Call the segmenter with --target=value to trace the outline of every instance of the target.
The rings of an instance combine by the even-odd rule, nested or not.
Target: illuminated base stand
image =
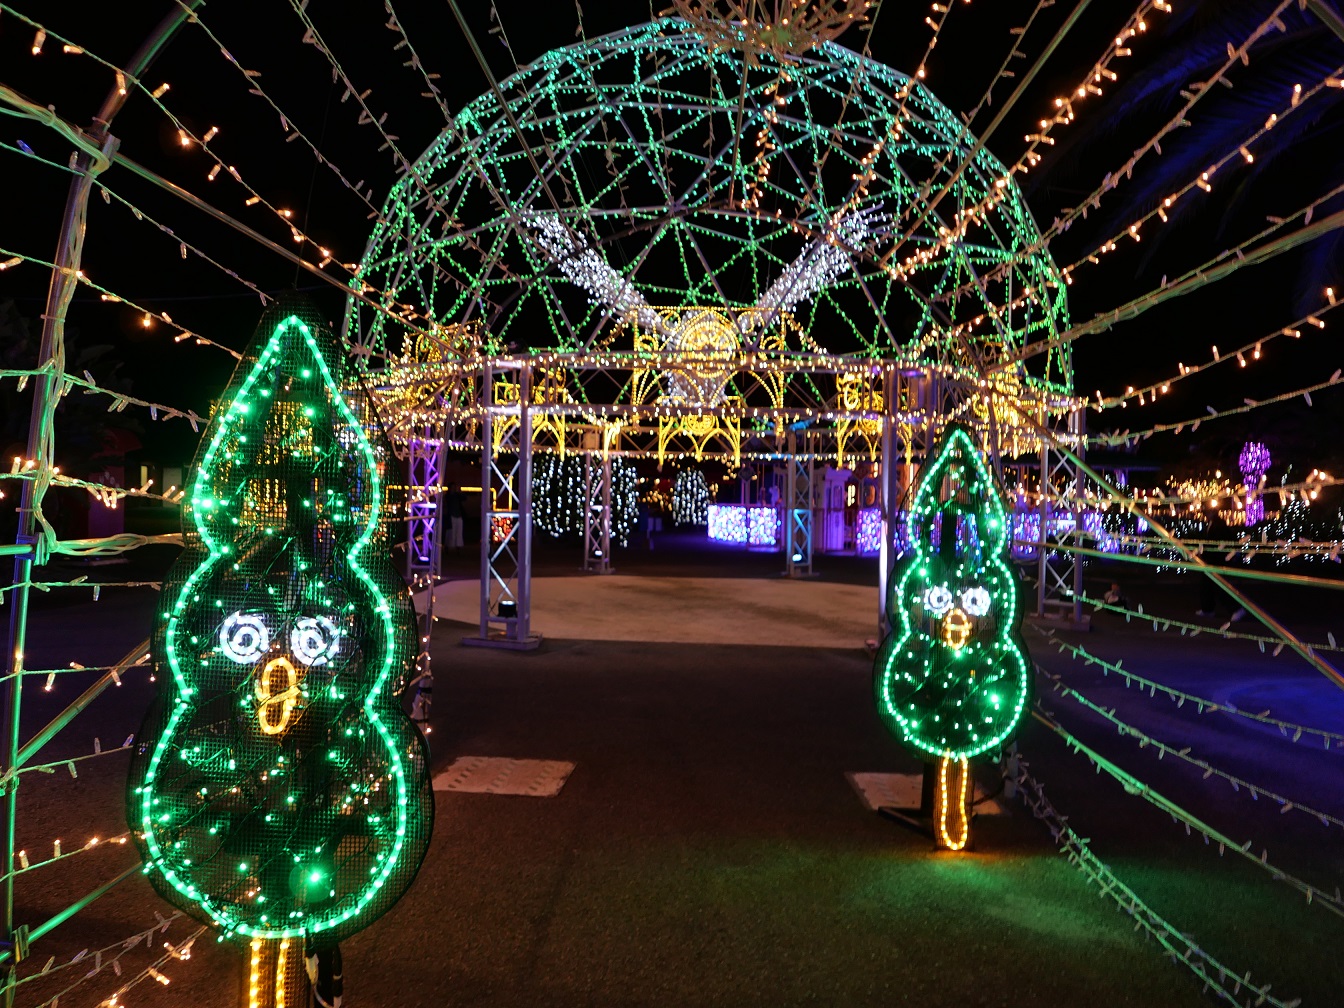
[[[247,981],[244,1004],[248,1008],[308,1008],[313,1004],[338,1004],[343,994],[341,977],[342,971],[339,948],[320,949],[315,956],[316,980],[310,978],[304,952],[304,942],[302,938],[267,940],[253,938],[249,943]]]
[[[940,757],[937,761],[924,763],[920,805],[916,808],[883,806],[876,809],[878,814],[932,839],[935,850],[963,851],[973,849],[971,825],[973,818],[971,799],[973,785],[969,760]]]

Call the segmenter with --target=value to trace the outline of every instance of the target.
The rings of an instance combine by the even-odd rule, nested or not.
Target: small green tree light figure
[[[338,943],[387,911],[410,885],[427,849],[434,814],[424,739],[403,713],[397,694],[414,667],[419,643],[406,585],[389,560],[385,524],[387,451],[374,443],[341,389],[343,355],[313,309],[269,311],[213,416],[188,485],[184,513],[186,549],[165,582],[153,650],[161,690],[141,730],[129,773],[128,816],[154,887],[170,903],[232,937],[251,939],[253,1005],[295,1003],[305,955],[330,966]]]
[[[964,428],[950,425],[920,475],[908,515],[908,551],[895,567],[887,601],[892,627],[875,660],[875,688],[878,711],[892,733],[906,745],[938,760],[936,839],[950,849],[962,849],[970,838],[966,799],[970,759],[1003,746],[1018,725],[1031,692],[1030,664],[1019,634],[1021,607],[1017,578],[1009,564],[1010,525],[1000,493],[978,447]],[[947,822],[954,812],[960,823],[951,829]]]

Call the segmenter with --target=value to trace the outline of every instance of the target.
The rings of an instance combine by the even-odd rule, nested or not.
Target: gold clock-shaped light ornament
[[[741,350],[741,338],[737,327],[724,311],[711,308],[693,308],[684,313],[661,315],[669,332],[662,347],[666,352],[676,354],[685,361],[668,369],[666,376],[668,398],[696,406],[715,407],[724,403],[726,386],[732,374],[731,363]]]
[[[688,22],[716,48],[742,50],[749,64],[754,64],[761,55],[767,53],[781,59],[798,56],[824,42],[833,40],[850,28],[867,20],[872,0],[673,0],[673,10]]]

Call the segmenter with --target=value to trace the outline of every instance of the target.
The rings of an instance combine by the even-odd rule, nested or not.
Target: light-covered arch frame
[[[918,80],[829,42],[788,63],[765,54],[747,66],[739,53],[714,48],[683,22],[667,18],[549,52],[499,85],[467,106],[392,190],[359,269],[362,293],[381,292],[383,312],[350,299],[346,335],[368,365],[390,429],[411,451],[428,443],[478,449],[500,510],[483,518],[481,639],[502,622],[516,645],[525,644],[530,543],[527,494],[531,451],[601,450],[604,455],[719,455],[737,462],[751,443],[760,457],[842,457],[859,430],[874,461],[910,462],[948,418],[971,424],[993,455],[1036,450],[1033,422],[1049,424],[1075,407],[1067,345],[1052,345],[1068,323],[1063,282],[1009,173]],[[1037,343],[1053,346],[1045,354],[1022,353]]]

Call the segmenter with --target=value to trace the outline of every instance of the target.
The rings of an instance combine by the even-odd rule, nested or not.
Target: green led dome
[[[1040,232],[1002,163],[981,150],[930,213],[924,209],[976,144],[959,119],[916,80],[831,42],[785,64],[765,53],[747,67],[740,54],[714,48],[682,21],[667,19],[552,51],[501,83],[507,114],[491,92],[470,103],[393,189],[364,257],[360,276],[406,324],[352,301],[348,334],[375,354],[401,352],[406,331],[456,323],[481,323],[493,348],[629,349],[630,336],[621,319],[690,306],[791,311],[801,349],[887,356],[901,349],[929,362],[951,361],[976,370],[1068,327],[1063,284],[1047,252],[1022,252],[1040,241]],[[1065,349],[1034,358],[1035,380],[1066,392],[1072,380]],[[1003,276],[978,286],[976,278],[1010,260],[1017,264]],[[959,224],[959,214],[989,204],[975,219]],[[997,319],[989,318],[990,303],[1009,306]],[[892,255],[895,237],[913,230]]]

